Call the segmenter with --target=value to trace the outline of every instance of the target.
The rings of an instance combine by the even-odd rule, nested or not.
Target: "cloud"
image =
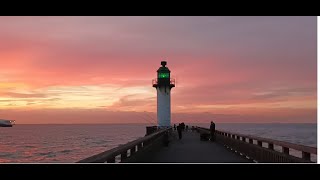
[[[281,99],[294,99],[303,97],[304,98],[312,98],[316,99],[316,87],[282,87],[278,88],[266,89],[265,91],[257,92],[253,93],[252,98],[252,99],[257,100]]]
[[[142,111],[149,110],[153,109],[153,112],[156,108],[156,98],[154,97],[147,97],[145,98],[138,94],[131,94],[133,95],[129,95],[121,97],[121,98],[110,106],[107,106],[108,109],[116,109],[119,111],[131,111],[129,110]]]
[[[22,93],[6,92],[2,92],[4,93],[0,93],[0,96],[5,97],[20,98],[44,98],[48,96],[45,94],[34,93],[30,94]]]
[[[173,77],[177,78],[177,87],[172,90],[172,111],[185,112],[212,112],[226,114],[236,112],[246,113],[259,112],[263,109],[268,110],[270,106],[297,108],[316,108],[316,21],[317,17],[0,17],[1,24],[0,35],[1,42],[0,47],[0,90],[0,108],[76,108],[102,108],[123,111],[155,111],[156,94],[151,85],[151,80],[156,77],[156,70],[160,67],[160,60],[167,60]],[[259,110],[251,107],[257,106]],[[15,102],[13,106],[10,102]]]
[[[154,125],[155,121],[156,113],[146,112],[120,111],[113,111],[102,109],[62,109],[16,110],[0,110],[2,118],[7,119],[15,119],[17,124],[83,124],[106,123],[142,123],[150,125]],[[299,109],[292,111],[292,109],[280,109],[270,112],[267,111],[262,114],[254,114],[250,115],[242,114],[226,114],[204,113],[172,113],[172,123],[179,123],[183,122],[188,123],[210,123],[210,121],[214,121],[217,123],[263,123],[267,122],[280,123],[316,123],[316,109]]]

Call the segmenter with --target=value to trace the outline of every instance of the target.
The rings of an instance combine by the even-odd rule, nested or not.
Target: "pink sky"
[[[30,123],[140,123],[155,122],[156,102],[156,91],[151,85],[151,80],[156,77],[156,72],[162,60],[167,60],[168,66],[177,80],[177,87],[172,90],[172,122],[208,122],[212,120],[219,122],[316,122],[317,95],[316,86],[316,64],[316,17],[0,17],[0,119],[15,119],[19,124]]]

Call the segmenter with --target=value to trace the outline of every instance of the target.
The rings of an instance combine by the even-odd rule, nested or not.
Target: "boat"
[[[0,127],[11,127],[15,124],[15,120],[8,120],[0,119]]]

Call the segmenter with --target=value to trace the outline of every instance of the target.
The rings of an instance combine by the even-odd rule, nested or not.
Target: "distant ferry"
[[[15,121],[13,120],[6,120],[0,119],[0,127],[12,127],[14,125]]]

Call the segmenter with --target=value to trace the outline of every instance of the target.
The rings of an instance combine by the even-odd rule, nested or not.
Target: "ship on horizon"
[[[15,124],[15,120],[8,120],[0,119],[0,127],[11,127]]]

